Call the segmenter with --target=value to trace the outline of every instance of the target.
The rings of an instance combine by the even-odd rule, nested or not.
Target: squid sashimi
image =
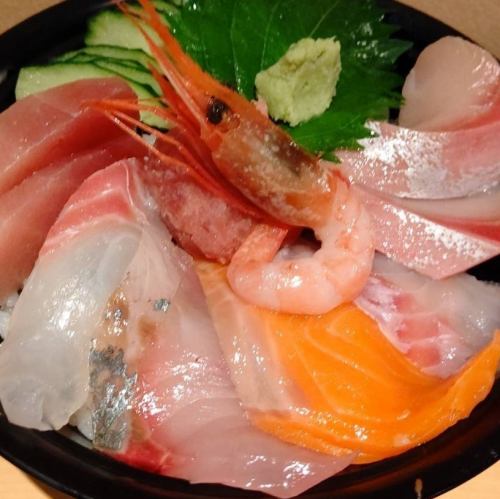
[[[70,160],[66,160],[36,172],[21,183],[0,197],[0,232],[3,236],[0,240],[0,267],[2,271],[0,282],[0,302],[22,287],[25,280],[31,271],[47,234],[62,208],[72,193],[76,190],[86,177],[120,159],[143,154],[144,150],[128,137],[125,136],[100,145],[99,149],[89,150]]]
[[[382,192],[386,195],[422,199],[442,199],[466,196],[494,188],[500,183],[500,113],[499,119],[473,128],[443,132],[430,132],[407,129],[387,123],[372,122],[367,125],[378,136],[360,141],[364,148],[362,151],[341,151],[337,153],[342,163],[340,167],[343,175],[351,182]]]
[[[471,275],[463,274],[439,281],[435,281],[410,270],[381,255],[376,255],[372,274],[363,292],[356,300],[356,304],[376,321],[387,338],[413,362],[425,372],[442,377],[447,377],[461,369],[468,360],[490,342],[495,331],[500,328],[500,286],[479,281]]]
[[[59,428],[70,420],[92,439],[96,447],[128,463],[156,472],[197,482],[215,482],[262,491],[283,497],[296,495],[348,465],[355,455],[350,451],[337,459],[290,445],[253,427],[245,414],[230,379],[190,257],[171,242],[171,237],[162,224],[153,201],[145,192],[136,171],[142,167],[138,160],[121,161],[91,176],[71,198],[50,232],[34,270],[14,309],[6,341],[0,347],[0,400],[11,422],[41,429]]]
[[[317,317],[275,313],[246,304],[233,293],[227,281],[225,268],[217,264],[199,263],[198,269],[218,335],[239,394],[257,426],[286,441],[337,456],[346,448],[360,450],[357,462],[368,462],[395,455],[431,439],[461,419],[467,417],[475,406],[487,396],[494,382],[496,369],[500,359],[500,333],[456,375],[445,380],[422,373],[389,343],[374,321],[352,304],[345,304],[326,314]]]
[[[434,279],[442,279],[465,271],[500,254],[500,242],[494,238],[490,239],[482,235],[479,224],[476,228],[477,234],[467,223],[463,227],[458,223],[456,227],[426,217],[407,209],[402,201],[393,197],[384,197],[367,189],[356,188],[365,206],[369,210],[374,231],[375,246],[378,251],[407,267]],[[487,232],[495,229],[493,224],[483,226],[483,230]]]
[[[102,98],[135,99],[135,95],[123,80],[116,78],[82,80],[61,86],[30,96],[15,103],[0,115],[0,194],[4,193],[38,170],[52,163],[71,156],[78,152],[122,135],[121,131],[100,113],[84,105],[88,102]]]
[[[500,64],[490,53],[478,46],[461,38],[448,36],[440,39],[427,47],[421,52],[403,87],[404,103],[400,110],[399,125],[406,128],[438,131],[462,128],[471,125],[476,119],[485,119],[500,96]]]

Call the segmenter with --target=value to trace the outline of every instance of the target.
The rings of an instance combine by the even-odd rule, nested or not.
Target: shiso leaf
[[[328,110],[322,115],[296,127],[284,127],[300,145],[311,151],[328,155],[337,148],[358,148],[358,140],[370,135],[364,124],[370,119],[386,119],[390,107],[397,108],[401,101],[400,94],[396,91],[402,82],[393,67],[395,60],[412,44],[391,37],[396,28],[383,22],[384,12],[373,0],[310,0],[306,3],[302,0],[187,0],[182,8],[169,21],[175,35],[188,53],[206,70],[224,84],[232,87],[249,99],[255,98],[255,77],[258,72],[269,67],[282,57],[291,44],[305,37],[324,38],[335,36],[341,43],[342,70],[337,88],[337,94]]]

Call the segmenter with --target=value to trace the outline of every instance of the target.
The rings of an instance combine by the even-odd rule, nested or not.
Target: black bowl
[[[301,497],[319,499],[352,498],[409,499],[434,497],[466,481],[497,461],[500,455],[500,382],[497,382],[487,399],[478,406],[469,417],[430,442],[394,458],[368,465],[354,466],[308,491]],[[93,499],[116,497],[124,499],[149,498],[239,498],[262,497],[264,495],[217,485],[190,485],[185,481],[167,478],[147,473],[116,462],[91,450],[83,438],[70,429],[60,433],[51,432],[43,433],[28,430],[8,424],[0,409],[0,454],[22,469],[53,487],[74,496]],[[0,111],[12,103],[18,68],[28,63],[43,62],[52,56],[82,44],[86,18],[109,2],[102,0],[69,0],[22,23],[0,37],[0,70],[8,69],[6,77],[0,85]],[[389,0],[380,2],[388,12],[387,19],[402,27],[396,36],[414,41],[413,48],[398,61],[398,67],[402,75],[406,75],[422,48],[443,36],[457,33],[448,27],[427,16]],[[474,273],[484,279],[500,281],[498,259],[475,269]]]

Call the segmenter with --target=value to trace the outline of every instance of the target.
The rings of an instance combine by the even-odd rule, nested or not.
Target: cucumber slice
[[[56,62],[87,63],[89,62],[94,64],[99,61],[103,61],[112,63],[120,66],[123,68],[129,68],[133,71],[139,71],[149,73],[147,69],[143,66],[135,61],[120,59],[105,58],[95,55],[88,54],[82,53],[75,53],[71,58],[67,58],[63,60],[56,59],[51,62]]]
[[[157,96],[161,96],[161,89],[157,82],[150,72],[146,70],[123,65],[121,62],[116,62],[110,59],[96,58],[93,62],[93,64],[102,69],[110,70],[111,71],[130,80],[134,81],[143,85],[147,85],[155,94]]]
[[[136,49],[129,49],[121,47],[105,45],[96,45],[94,46],[89,46],[79,50],[66,53],[56,58],[55,61],[64,61],[71,60],[76,57],[86,55],[119,60],[127,63],[132,61],[141,65],[147,69],[151,64],[156,65],[156,61],[142,50]]]
[[[121,13],[116,11],[102,11],[89,20],[88,30],[85,39],[85,43],[90,46],[99,45],[109,45],[131,49],[140,49],[151,56],[149,46],[141,33],[134,24]],[[154,31],[142,21],[138,21],[155,42],[162,44]]]
[[[63,62],[40,66],[32,66],[23,68],[20,72],[15,91],[17,100],[21,99],[35,93],[40,92],[61,85],[82,79],[91,78],[116,77],[118,74],[110,70],[98,67],[91,63],[82,63]],[[147,86],[130,79],[121,76],[128,83],[139,99],[149,99],[157,97],[153,91]],[[166,128],[166,122],[149,112],[141,112],[141,118],[146,124],[160,128]]]

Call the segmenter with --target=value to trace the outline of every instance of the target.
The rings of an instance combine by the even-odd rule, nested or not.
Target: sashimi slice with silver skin
[[[465,274],[461,274],[440,281],[436,281],[412,271],[380,254],[376,254],[373,271],[364,290],[354,303],[375,320],[390,342],[426,373],[446,378],[459,371],[469,359],[480,351],[493,337],[494,331],[500,329],[500,285],[478,281],[475,277]]]
[[[442,131],[463,128],[469,126],[479,118],[486,117],[500,96],[500,64],[487,50],[459,37],[446,36],[426,47],[420,54],[414,66],[407,77],[402,90],[404,101],[399,113],[399,125],[406,128],[431,131]]]
[[[87,398],[89,371],[88,357],[96,319],[102,314],[109,296],[119,284],[126,269],[137,248],[140,231],[111,206],[100,218],[93,219],[81,209],[75,216],[87,231],[75,233],[70,225],[66,230],[61,224],[70,212],[74,202],[78,200],[80,189],[72,197],[48,235],[40,256],[13,311],[5,341],[0,347],[0,401],[9,420],[19,425],[42,430],[58,429],[67,424],[72,414],[80,408]],[[66,243],[57,251],[51,248],[55,241],[66,237]],[[110,202],[105,190],[98,202]],[[88,185],[101,177],[93,176],[82,185]],[[114,223],[106,225],[106,219],[112,219]],[[91,200],[85,208],[91,208]]]
[[[250,423],[232,384],[191,258],[172,243],[170,235],[161,222],[155,204],[143,190],[136,170],[142,165],[136,160],[120,162],[91,176],[69,201],[50,233],[34,270],[15,308],[6,340],[0,347],[0,399],[9,418],[14,423],[43,430],[61,427],[71,421],[83,430],[100,450],[130,464],[163,474],[196,482],[222,483],[284,497],[295,496],[352,463],[354,452],[337,459],[285,443],[253,427]]]

